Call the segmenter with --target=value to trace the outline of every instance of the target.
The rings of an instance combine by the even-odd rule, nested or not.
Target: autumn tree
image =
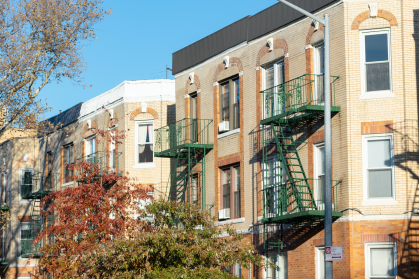
[[[6,130],[12,127],[23,127],[31,125],[48,109],[48,105],[38,98],[40,92],[48,83],[62,81],[65,77],[77,83],[82,81],[80,74],[86,67],[82,54],[82,50],[88,40],[95,39],[94,25],[110,12],[103,9],[101,0],[0,0],[0,101],[2,113],[3,124],[0,130],[0,136],[4,134]]]
[[[91,253],[96,250],[96,246],[108,245],[116,238],[123,238],[132,239],[138,229],[138,222],[133,216],[138,207],[138,201],[148,198],[147,193],[153,190],[148,187],[130,183],[127,177],[105,170],[99,165],[81,161],[70,167],[77,173],[74,177],[80,184],[75,187],[68,187],[60,191],[54,192],[43,199],[41,206],[45,210],[41,213],[46,216],[45,220],[55,220],[50,224],[46,224],[44,229],[33,242],[33,246],[41,242],[47,243],[39,250],[44,256],[40,258],[39,265],[46,273],[53,273],[58,278],[78,278],[85,274],[88,266],[84,260],[86,253]]]
[[[141,231],[134,239],[117,238],[105,246],[96,246],[94,250],[84,255],[84,261],[88,263],[89,268],[86,277],[93,278],[238,278],[226,272],[231,265],[238,264],[242,267],[249,269],[250,264],[263,265],[262,256],[257,252],[252,244],[244,241],[244,236],[229,226],[217,226],[215,220],[208,211],[204,211],[195,205],[188,203],[181,203],[165,200],[158,200],[146,206],[141,212],[143,217],[147,214],[153,214],[155,221],[151,224],[141,223]]]
[[[153,189],[132,182],[126,177],[86,162],[78,162],[71,167],[77,172],[75,179],[80,182],[79,186],[67,188],[52,194],[43,199],[44,215],[55,216],[55,222],[44,229],[33,242],[34,245],[48,238],[47,244],[39,250],[44,254],[39,261],[38,274],[51,273],[57,278],[238,278],[225,272],[225,268],[237,263],[246,269],[251,264],[262,265],[262,258],[251,244],[244,241],[244,237],[228,226],[217,226],[216,221],[208,211],[204,211],[192,204],[163,200],[154,200],[147,193]],[[145,217],[154,215],[152,222]]]
[[[106,161],[97,160],[94,164],[82,160],[69,166],[74,172],[73,180],[78,181],[78,186],[64,188],[45,197],[41,204],[46,222],[43,229],[33,241],[33,245],[44,243],[40,251],[43,255],[39,260],[37,275],[53,274],[55,278],[238,278],[225,272],[227,267],[237,263],[246,269],[251,264],[262,265],[262,258],[251,244],[245,241],[243,236],[228,226],[217,226],[216,221],[208,211],[203,211],[194,204],[182,203],[166,200],[156,200],[148,194],[153,188],[138,183],[142,178],[129,178],[117,169],[111,169]],[[94,129],[99,144],[103,138],[119,146],[125,136],[124,131],[109,137],[109,131]],[[153,216],[152,221],[148,217]]]

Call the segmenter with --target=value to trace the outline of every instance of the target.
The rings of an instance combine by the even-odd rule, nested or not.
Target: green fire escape
[[[59,173],[54,173],[44,176],[40,173],[36,173],[31,176],[25,176],[21,189],[22,198],[32,200],[32,211],[29,226],[26,230],[21,230],[26,234],[21,236],[22,239],[21,244],[21,258],[27,258],[32,255],[36,258],[38,258],[42,255],[38,249],[45,246],[44,245],[53,241],[53,239],[49,237],[44,237],[36,246],[31,243],[37,236],[41,232],[46,228],[54,224],[54,214],[47,216],[42,215],[41,201],[44,197],[57,190],[57,188],[59,181]]]
[[[179,202],[190,202],[201,206],[203,210],[207,209],[205,192],[205,160],[206,154],[214,147],[211,142],[210,131],[212,120],[191,118],[185,118],[173,124],[156,129],[155,133],[156,137],[155,144],[155,157],[171,158],[171,173],[167,187],[167,197],[171,200]]]
[[[265,251],[278,250],[283,249],[284,230],[284,224],[301,225],[321,221],[324,217],[324,179],[316,179],[308,177],[303,167],[298,148],[299,142],[294,138],[302,133],[302,128],[311,125],[315,127],[322,126],[324,119],[324,75],[306,74],[274,87],[262,91],[263,101],[262,119],[260,123],[262,131],[262,143],[263,213],[264,235],[263,241]],[[339,181],[333,181],[332,189],[333,199],[333,218],[336,219],[343,215],[338,210],[337,198]],[[331,107],[332,117],[340,112],[340,107],[335,106],[335,96],[334,84],[338,77],[331,76]]]

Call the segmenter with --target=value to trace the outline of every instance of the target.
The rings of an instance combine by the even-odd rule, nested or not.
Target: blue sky
[[[54,82],[47,85],[40,93],[40,99],[46,99],[53,110],[44,116],[49,117],[59,114],[59,110],[65,110],[76,104],[90,99],[113,88],[125,80],[152,79],[165,78],[165,69],[166,63],[171,69],[172,59],[172,53],[230,24],[248,15],[252,15],[278,2],[274,0],[251,1],[247,0],[236,0],[188,1],[184,0],[172,1],[165,0],[157,1],[131,0],[106,0],[105,7],[112,9],[112,15],[107,17],[97,27],[97,40],[89,42],[84,52],[84,57],[87,64],[87,69],[82,75],[84,79],[84,84],[93,86],[85,89],[79,85],[75,85],[69,80],[57,84]],[[174,79],[169,70],[168,78]]]

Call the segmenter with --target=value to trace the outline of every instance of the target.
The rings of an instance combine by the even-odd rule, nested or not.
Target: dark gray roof
[[[172,66],[173,74],[176,74],[202,62],[226,50],[243,42],[253,40],[264,35],[289,24],[304,17],[305,16],[281,3],[278,3],[252,16],[248,16],[178,51],[172,54]],[[338,0],[288,0],[292,3],[310,12],[318,10]]]
[[[55,116],[45,120],[44,122],[45,122],[49,121],[52,125],[53,127],[58,128],[64,127],[76,121],[80,115],[80,111],[83,103],[82,102],[66,110]]]

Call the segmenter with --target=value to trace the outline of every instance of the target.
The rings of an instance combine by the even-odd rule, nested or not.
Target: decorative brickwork
[[[371,18],[370,11],[365,11],[357,16],[354,20],[351,27],[352,30],[358,30],[361,23],[367,19]],[[377,18],[378,17],[383,18],[388,20],[390,22],[390,26],[398,26],[398,23],[396,17],[391,13],[387,11],[383,10],[378,10]]]
[[[383,241],[391,242],[398,241],[402,238],[401,237],[400,233],[396,233],[394,234],[362,234],[361,237],[361,242],[385,242]]]
[[[22,158],[16,162],[15,167],[18,168],[20,167],[20,164],[24,162],[24,158]],[[34,167],[36,166],[35,161],[33,159],[29,158],[27,160],[28,164],[29,163]]]
[[[86,138],[86,133],[89,131],[91,131],[95,129],[98,129],[98,123],[96,121],[92,120],[91,123],[91,128],[88,127],[87,122],[85,125],[83,129],[82,136],[84,138]]]
[[[243,68],[242,63],[240,59],[235,57],[231,57],[233,58],[230,58],[229,68],[236,67],[237,67],[239,72],[243,72]],[[222,63],[217,66],[217,67],[213,77],[213,82],[217,82],[217,78],[220,73],[225,70],[225,64]]]
[[[313,144],[317,144],[323,142],[324,142],[325,137],[324,132],[324,130],[322,130],[315,132],[312,136],[313,140]]]
[[[193,84],[195,84],[197,89],[197,90],[201,89],[199,77],[198,76],[194,74],[194,82]],[[191,84],[189,79],[188,79],[185,86],[185,94],[188,94],[189,90],[189,88],[192,84]]]
[[[288,53],[288,45],[286,41],[287,40],[281,39],[276,39],[278,40],[274,40],[274,44],[273,49],[281,49],[285,52],[283,53],[286,54]],[[256,67],[258,67],[260,66],[260,62],[262,58],[265,54],[269,53],[269,46],[265,45],[259,51],[258,55],[256,59]]]
[[[311,39],[315,31],[315,27],[316,26],[312,25],[309,30],[306,37],[306,45],[310,45]],[[319,24],[319,27],[317,31],[315,32],[322,31],[324,34],[324,26],[321,24]]]
[[[390,121],[386,121],[368,122],[362,122],[361,125],[361,134],[367,134],[386,133],[393,133],[393,122],[391,119]]]
[[[143,113],[141,107],[138,108],[131,113],[130,118],[131,121],[134,121],[134,119],[138,114]],[[146,113],[152,114],[151,115],[155,118],[153,119],[158,119],[158,115],[157,111],[151,108],[147,107],[147,109]],[[93,127],[93,124],[92,125]]]
[[[230,154],[232,155],[225,156],[218,158],[218,167],[220,167],[236,163],[240,162],[240,154],[236,153],[234,154]]]
[[[31,216],[18,216],[18,221],[21,222],[30,222],[31,220]]]

